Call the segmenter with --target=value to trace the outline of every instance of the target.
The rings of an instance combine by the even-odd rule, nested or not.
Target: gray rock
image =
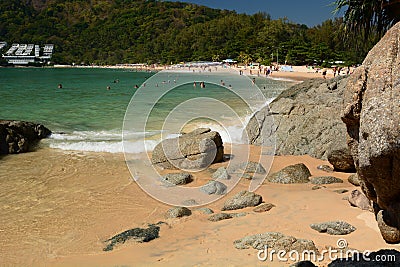
[[[298,239],[292,236],[286,236],[281,233],[277,232],[268,232],[266,233],[247,236],[241,239],[234,241],[235,248],[240,249],[246,249],[253,248],[259,250],[264,250],[266,245],[270,250],[280,251],[278,250],[283,250],[287,252],[292,251],[297,251],[301,254],[304,250],[315,251],[317,254],[318,250],[313,241],[309,240],[302,239]]]
[[[142,243],[143,242],[148,242],[159,237],[159,233],[160,227],[157,225],[153,225],[153,224],[146,228],[136,228],[125,231],[105,241],[107,244],[103,251],[109,251],[113,250],[114,246],[125,243],[128,240],[132,240],[136,242]]]
[[[255,212],[259,212],[257,213],[265,212],[271,210],[274,206],[275,208],[275,205],[271,203],[263,203],[257,206],[252,210]]]
[[[231,173],[243,173],[259,174],[265,174],[266,172],[265,168],[260,163],[256,162],[248,161],[250,162],[245,162],[239,163],[229,167],[228,172]]]
[[[356,230],[356,228],[348,223],[343,221],[331,221],[329,222],[319,223],[310,225],[311,228],[321,233],[327,233],[331,235],[345,235],[350,233]]]
[[[348,177],[348,182],[356,186],[360,186],[360,180],[357,173],[353,174]]]
[[[335,192],[339,194],[343,194],[348,192],[348,190],[346,189],[339,189],[332,191]]]
[[[317,177],[312,177],[310,180],[311,183],[314,184],[318,185],[325,184],[342,183],[343,183],[343,180],[340,179],[332,176],[321,176]]]
[[[165,169],[202,169],[207,167],[213,163],[222,162],[224,153],[223,143],[221,137],[218,132],[214,132],[207,128],[201,128],[176,138],[168,139],[162,141],[154,148],[151,161],[153,165]]]
[[[327,187],[325,186],[316,185],[312,187],[312,190],[317,190],[322,189]]]
[[[206,194],[212,195],[210,194],[222,195],[226,194],[227,188],[228,187],[224,184],[218,181],[210,181],[199,189]]]
[[[349,150],[346,145],[346,147],[336,148],[328,152],[328,160],[333,166],[335,171],[349,172],[353,172],[355,171],[355,167],[353,158]]]
[[[206,208],[202,208],[196,209],[199,211],[203,213],[204,214],[213,214],[214,212],[212,209],[208,208],[204,207]]]
[[[239,177],[247,180],[251,180],[255,177],[253,175],[246,173],[245,173]]]
[[[161,177],[161,181],[165,183],[167,185],[184,185],[190,183],[192,180],[192,175],[188,173],[171,173]]]
[[[277,172],[268,176],[267,179],[269,182],[287,184],[303,183],[307,183],[310,181],[309,178],[311,174],[309,170],[302,162],[298,164],[288,166]]]
[[[219,221],[233,218],[234,217],[230,214],[226,213],[219,213],[211,215],[208,219],[210,221],[216,222]]]
[[[376,215],[382,210],[385,215],[379,224],[382,236],[389,243],[400,242],[400,178],[399,174],[400,158],[400,79],[400,41],[400,23],[396,23],[385,35],[368,54],[361,66],[357,68],[349,78],[347,89],[344,96],[344,106],[342,118],[347,128],[348,142],[361,183],[361,187],[368,199],[374,202],[374,211]],[[393,235],[393,229],[397,229],[397,234]]]
[[[28,152],[32,150],[38,143],[42,139],[47,137],[51,135],[51,131],[42,125],[29,122],[21,121],[0,120],[0,154],[14,154]]]
[[[317,166],[317,169],[322,170],[326,172],[329,172],[330,173],[334,171],[334,169],[328,165],[321,165]]]
[[[212,174],[212,178],[215,179],[226,180],[230,179],[230,177],[228,173],[228,172],[225,167],[221,167],[219,168]]]
[[[363,210],[372,210],[371,206],[370,201],[363,193],[358,190],[353,190],[349,196],[348,198],[348,202],[353,206],[357,207]]]
[[[247,207],[253,207],[259,205],[262,201],[262,197],[259,195],[252,192],[245,191],[241,191],[233,197],[232,198],[227,200],[224,205],[222,209],[223,211],[226,210],[232,210],[241,209]]]
[[[167,212],[167,217],[170,218],[178,218],[186,216],[190,216],[192,214],[191,210],[185,207],[176,207],[169,209]]]
[[[246,132],[250,144],[276,147],[275,155],[309,155],[313,157],[326,160],[328,151],[332,145],[340,144],[342,146],[346,146],[346,129],[340,118],[343,101],[343,95],[347,82],[347,78],[342,75],[331,80],[317,79],[311,79],[298,84],[283,92],[267,107],[263,108],[252,117],[246,127]],[[337,89],[332,91],[328,90],[328,85],[337,82]]]
[[[184,200],[182,203],[182,205],[187,207],[188,206],[194,206],[198,205],[197,201],[194,199],[186,199],[188,200]]]

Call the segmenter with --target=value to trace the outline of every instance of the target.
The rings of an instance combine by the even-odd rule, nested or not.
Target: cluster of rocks
[[[51,131],[43,125],[29,122],[22,121],[0,120],[0,154],[14,154],[28,152],[32,150],[37,144],[40,140],[47,137],[51,135]]]

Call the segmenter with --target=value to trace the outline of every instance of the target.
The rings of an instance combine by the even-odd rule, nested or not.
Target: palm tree
[[[344,14],[345,30],[348,32],[352,32],[356,34],[362,34],[367,39],[369,34],[374,30],[380,37],[392,26],[397,22],[400,21],[400,0],[337,0],[332,4],[336,7],[334,12],[337,13],[343,8],[347,8]]]

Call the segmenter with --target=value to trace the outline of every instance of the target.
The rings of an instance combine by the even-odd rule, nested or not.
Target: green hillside
[[[256,14],[252,16],[185,3],[149,0],[66,0],[11,0],[0,2],[0,41],[41,44],[50,43],[55,44],[54,62],[59,63],[111,64],[122,63],[175,63],[183,61],[204,60],[221,60],[225,58],[233,58],[243,61],[256,61],[266,63],[276,59],[276,52],[279,52],[279,62],[287,61],[288,64],[321,64],[325,61],[343,60],[350,64],[360,62],[374,42],[364,44],[362,48],[356,49],[345,44],[340,31],[342,22],[329,20],[314,28],[308,28],[304,25],[291,23],[285,19],[272,20],[268,14]]]

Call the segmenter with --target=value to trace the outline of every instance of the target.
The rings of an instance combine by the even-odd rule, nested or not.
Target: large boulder
[[[396,23],[369,53],[361,66],[357,68],[349,78],[344,98],[345,106],[342,118],[347,127],[348,143],[359,176],[362,189],[368,198],[373,201],[375,214],[380,216],[379,226],[383,237],[389,243],[400,243],[400,115],[400,23]]]
[[[36,124],[31,122],[20,121],[0,120],[0,154],[14,154],[27,152],[34,148],[41,139],[48,137],[52,132],[44,126],[40,124]]]
[[[168,139],[164,140],[157,145],[153,151],[151,160],[153,165],[157,166],[163,169],[200,169],[208,167],[210,164],[223,161],[224,149],[222,139],[218,132],[212,131],[208,128],[201,128],[176,138]]]
[[[347,78],[340,76],[331,80],[317,79],[311,79],[290,88],[284,91],[268,106],[262,109],[253,116],[246,127],[246,131],[248,138],[249,144],[272,146],[276,143],[276,155],[302,155],[307,154],[314,157],[326,160],[328,151],[335,150],[336,147],[341,147],[346,146],[346,129],[340,118],[343,101],[343,93],[347,83]]]
[[[384,238],[387,242],[394,243],[400,242],[400,129],[400,23],[392,27],[375,47],[369,52],[362,65],[356,69],[349,79],[345,96],[345,107],[342,118],[347,127],[348,143],[360,180],[361,187],[368,198],[373,201],[376,216],[381,210],[384,215],[378,225]],[[388,228],[391,233],[386,233]],[[397,233],[393,234],[395,228]]]

